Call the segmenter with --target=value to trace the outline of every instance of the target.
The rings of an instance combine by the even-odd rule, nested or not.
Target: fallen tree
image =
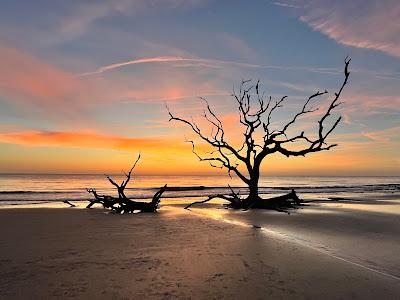
[[[99,195],[94,188],[88,188],[87,191],[93,195],[95,199],[89,201],[89,203],[86,208],[91,208],[95,204],[101,204],[104,208],[109,209],[115,212],[120,214],[129,213],[133,213],[134,211],[147,212],[156,212],[157,209],[161,200],[161,196],[165,191],[167,187],[167,184],[160,188],[154,195],[150,202],[135,201],[129,198],[125,194],[125,190],[131,178],[132,172],[140,159],[140,153],[137,159],[128,173],[124,173],[126,178],[121,184],[117,184],[110,176],[106,175],[106,177],[113,186],[115,186],[118,192],[118,197],[114,197],[109,195]]]
[[[225,208],[242,209],[246,210],[251,209],[269,209],[278,211],[283,212],[288,212],[287,210],[291,208],[297,208],[302,205],[302,201],[293,189],[290,193],[283,195],[266,199],[263,199],[263,201],[255,201],[248,206],[244,207],[243,204],[243,200],[238,193],[235,193],[231,187],[231,193],[228,195],[220,194],[208,196],[205,200],[197,201],[191,203],[184,207],[188,209],[195,205],[202,204],[210,201],[214,199],[221,199],[225,200],[229,202],[229,204],[225,204]]]
[[[227,141],[223,124],[221,120],[211,108],[207,100],[201,97],[206,107],[202,116],[204,121],[208,126],[209,132],[193,119],[187,119],[175,116],[167,107],[169,115],[169,121],[176,121],[187,125],[200,141],[209,146],[210,150],[201,155],[196,149],[194,140],[186,140],[192,145],[192,151],[200,161],[208,162],[214,168],[226,169],[229,175],[234,174],[245,183],[248,188],[248,195],[243,198],[239,197],[233,192],[229,195],[214,195],[202,201],[198,201],[192,204],[204,203],[215,198],[220,198],[229,201],[229,207],[243,209],[257,208],[274,209],[280,210],[295,207],[300,204],[300,200],[294,191],[288,194],[268,199],[262,199],[259,195],[259,183],[261,164],[267,156],[274,154],[280,154],[287,157],[305,156],[311,153],[330,150],[338,145],[334,143],[328,144],[328,138],[340,122],[342,117],[340,116],[334,119],[329,118],[340,104],[339,99],[350,75],[349,68],[350,59],[345,58],[344,78],[338,90],[334,94],[321,114],[315,113],[321,108],[311,106],[314,101],[328,94],[327,90],[317,91],[307,98],[297,113],[283,122],[282,127],[277,126],[272,119],[277,110],[282,107],[287,95],[275,101],[270,97],[265,99],[264,94],[260,89],[260,81],[254,83],[250,80],[242,81],[237,92],[234,88],[232,96],[236,103],[240,117],[239,121],[243,128],[243,140],[238,146]],[[319,116],[314,134],[307,134],[294,124],[304,116],[310,116],[314,113]]]

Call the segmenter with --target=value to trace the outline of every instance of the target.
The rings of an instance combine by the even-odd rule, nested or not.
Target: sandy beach
[[[2,238],[0,252],[0,299],[46,299],[50,298],[107,299],[221,299],[377,299],[398,299],[400,292],[400,280],[386,276],[333,257],[312,248],[250,226],[241,226],[178,208],[164,207],[156,214],[118,215],[108,214],[102,209],[87,210],[63,208],[0,209],[0,229]],[[273,220],[276,224],[288,216],[284,214],[274,214]],[[306,225],[311,227],[313,215],[308,213]],[[326,234],[323,229],[315,228],[319,233]],[[331,230],[335,223],[330,218]]]

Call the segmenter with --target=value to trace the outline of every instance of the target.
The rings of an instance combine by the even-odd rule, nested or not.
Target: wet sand
[[[400,294],[400,281],[337,259],[309,247],[250,226],[242,226],[221,221],[177,208],[163,207],[158,214],[142,214],[122,216],[104,213],[102,209],[87,210],[70,208],[47,209],[43,208],[25,209],[0,209],[0,231],[1,237],[0,260],[0,298],[11,299],[46,299],[50,298],[109,299],[215,299],[219,298],[234,299],[397,299]],[[275,225],[284,224],[285,214],[274,214]],[[322,223],[315,231],[327,234]],[[314,226],[311,220],[306,226]]]
[[[298,210],[291,210],[290,215],[280,213],[272,211],[260,210],[245,211],[202,209],[194,209],[193,213],[206,214],[212,217],[216,217],[228,222],[242,222],[250,226],[254,225],[262,227],[266,236],[276,236],[300,245],[312,248],[328,255],[337,256],[348,261],[386,274],[400,279],[400,203],[398,199],[396,204],[375,204],[367,206],[364,201],[360,203],[329,203],[313,204]],[[391,213],[386,212],[386,206],[392,206]]]

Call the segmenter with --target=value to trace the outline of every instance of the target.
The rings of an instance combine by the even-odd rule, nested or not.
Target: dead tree
[[[208,202],[213,199],[218,198],[223,199],[229,201],[229,204],[225,205],[227,208],[242,209],[247,210],[251,208],[265,209],[269,209],[284,212],[288,212],[287,209],[292,208],[297,208],[302,204],[302,200],[298,197],[296,193],[293,189],[290,193],[284,195],[263,200],[264,201],[255,201],[251,204],[247,206],[244,206],[244,201],[237,192],[236,194],[231,188],[231,194],[227,195],[220,194],[208,196],[205,200],[197,201],[191,203],[183,208],[188,209],[194,205],[200,204]]]
[[[331,101],[317,123],[316,135],[306,135],[303,130],[292,135],[289,131],[298,120],[305,115],[316,112],[319,108],[314,108],[311,103],[329,92],[325,91],[318,91],[306,99],[301,109],[285,123],[280,129],[272,128],[272,115],[282,107],[287,95],[273,102],[272,96],[265,100],[264,95],[260,90],[260,83],[250,80],[242,81],[237,92],[234,87],[232,95],[238,107],[240,122],[244,129],[244,139],[240,147],[236,147],[225,139],[225,131],[221,120],[214,112],[205,98],[199,98],[205,102],[206,108],[202,116],[212,129],[211,134],[207,134],[193,119],[189,120],[174,116],[167,106],[170,121],[177,121],[187,125],[196,134],[199,139],[209,145],[213,150],[204,155],[196,152],[194,140],[189,140],[192,146],[192,151],[200,161],[206,161],[213,167],[226,169],[229,175],[234,174],[240,178],[247,186],[249,191],[248,196],[242,199],[232,192],[229,196],[215,195],[201,202],[203,203],[217,197],[222,198],[230,202],[230,207],[243,209],[256,208],[270,208],[277,209],[293,207],[301,202],[294,191],[286,195],[269,199],[261,199],[258,192],[261,164],[266,157],[273,154],[279,153],[287,157],[304,156],[311,153],[330,150],[338,144],[328,144],[327,139],[341,120],[341,115],[327,124],[329,117],[340,104],[339,99],[350,75],[349,68],[350,59],[345,58],[344,79],[338,91],[334,93]],[[293,148],[294,144],[301,147]]]
[[[135,201],[128,198],[125,194],[125,189],[129,182],[131,178],[132,172],[139,161],[141,156],[140,157],[140,153],[137,159],[132,167],[128,173],[124,173],[126,178],[121,184],[117,184],[110,176],[106,175],[107,178],[113,186],[117,187],[118,197],[115,197],[107,195],[99,195],[95,189],[91,188],[86,190],[93,195],[95,199],[90,201],[86,208],[91,208],[95,204],[101,204],[105,208],[110,209],[116,212],[121,214],[126,213],[133,213],[134,211],[147,212],[156,212],[160,202],[162,194],[163,194],[167,187],[167,185],[165,185],[159,189],[153,197],[151,202],[145,202]]]

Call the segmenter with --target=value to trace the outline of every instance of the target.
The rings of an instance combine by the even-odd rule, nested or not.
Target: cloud
[[[63,147],[86,148],[110,149],[127,151],[145,149],[157,149],[168,141],[170,143],[171,138],[152,137],[136,138],[102,134],[94,131],[78,131],[74,132],[62,131],[19,131],[21,132],[7,133],[0,133],[0,142],[35,147]]]
[[[272,4],[276,6],[291,8],[301,8],[301,6],[295,5],[290,3],[280,2],[273,2]]]
[[[55,109],[61,109],[60,104],[64,103],[69,103],[69,107],[79,103],[85,94],[85,86],[76,77],[26,53],[12,47],[0,46],[0,92],[5,98],[9,98],[15,101],[23,101],[24,104],[29,103],[43,107],[49,106]]]
[[[157,102],[175,102],[187,99],[195,99],[201,97],[227,96],[232,95],[229,93],[217,92],[213,93],[209,93],[205,92],[206,93],[192,94],[185,94],[183,89],[179,89],[176,87],[174,88],[172,87],[168,90],[163,90],[161,95],[157,96],[153,94],[154,95],[149,97],[150,91],[134,91],[128,91],[120,96],[123,98],[133,98],[133,101],[128,100],[122,101],[126,103],[131,102],[139,103],[142,102],[144,103]],[[147,96],[136,98],[142,94],[147,95]]]
[[[2,44],[0,48],[0,95],[3,101],[10,103],[28,118],[34,118],[38,116],[35,112],[40,112],[40,119],[44,116],[48,118],[75,119],[85,117],[85,121],[90,121],[91,115],[82,115],[91,107],[99,107],[115,102],[153,102],[176,101],[204,95],[218,95],[222,94],[215,84],[215,78],[211,80],[202,77],[202,72],[189,72],[183,69],[174,69],[171,77],[171,68],[152,68],[141,70],[140,74],[134,72],[113,74],[113,77],[78,77],[24,51]],[[134,61],[127,64],[143,63],[157,61],[172,60],[176,61],[176,57],[155,57]],[[98,73],[121,67],[125,64],[116,64],[99,69]]]
[[[81,1],[75,2],[71,13],[61,17],[60,24],[59,33],[66,37],[73,38],[84,34],[90,27],[95,22],[108,17],[123,16],[131,16],[162,9],[173,10],[179,10],[192,9],[203,4],[208,1],[200,0],[154,0],[150,1],[134,0],[98,0],[96,1]]]
[[[209,166],[205,164],[199,164],[198,160],[192,153],[189,145],[185,143],[182,135],[178,137],[169,135],[168,137],[160,136],[130,137],[106,134],[88,130],[74,131],[54,131],[27,130],[8,133],[0,133],[0,143],[5,154],[0,157],[0,167],[3,172],[19,172],[72,173],[111,172],[120,172],[124,168],[128,166],[133,154],[141,152],[144,158],[139,165],[140,174],[195,174],[210,172]],[[14,147],[16,145],[23,147]]]
[[[295,3],[302,3],[304,8],[299,10],[300,16],[300,20],[306,23],[314,29],[324,34],[342,44],[359,48],[372,49],[381,51],[385,53],[396,57],[400,57],[400,23],[395,20],[400,20],[400,2],[396,0],[383,0],[379,2],[372,0],[335,1],[324,0],[307,0],[303,1],[295,1]]]
[[[233,52],[237,53],[242,57],[240,58],[249,59],[256,59],[258,56],[257,52],[246,43],[246,42],[239,38],[231,34],[225,33],[223,33],[218,36],[221,40],[223,45]]]
[[[393,128],[388,128],[383,130],[367,132],[362,133],[362,137],[363,136],[369,139],[374,142],[383,143],[389,143],[396,140],[399,140],[400,134],[400,127],[391,127]]]
[[[361,113],[365,115],[369,115],[379,113],[383,111],[389,111],[395,113],[395,112],[400,113],[400,97],[393,95],[370,95],[363,93],[358,93],[350,92],[345,95],[344,101],[346,104],[346,111],[354,113]]]
[[[125,1],[109,1],[107,2],[102,2],[82,3],[76,7],[73,14],[62,19],[61,20],[60,33],[63,35],[72,37],[77,36],[84,33],[88,28],[93,23],[97,20],[113,14],[123,14],[125,9],[129,9],[129,2]]]

